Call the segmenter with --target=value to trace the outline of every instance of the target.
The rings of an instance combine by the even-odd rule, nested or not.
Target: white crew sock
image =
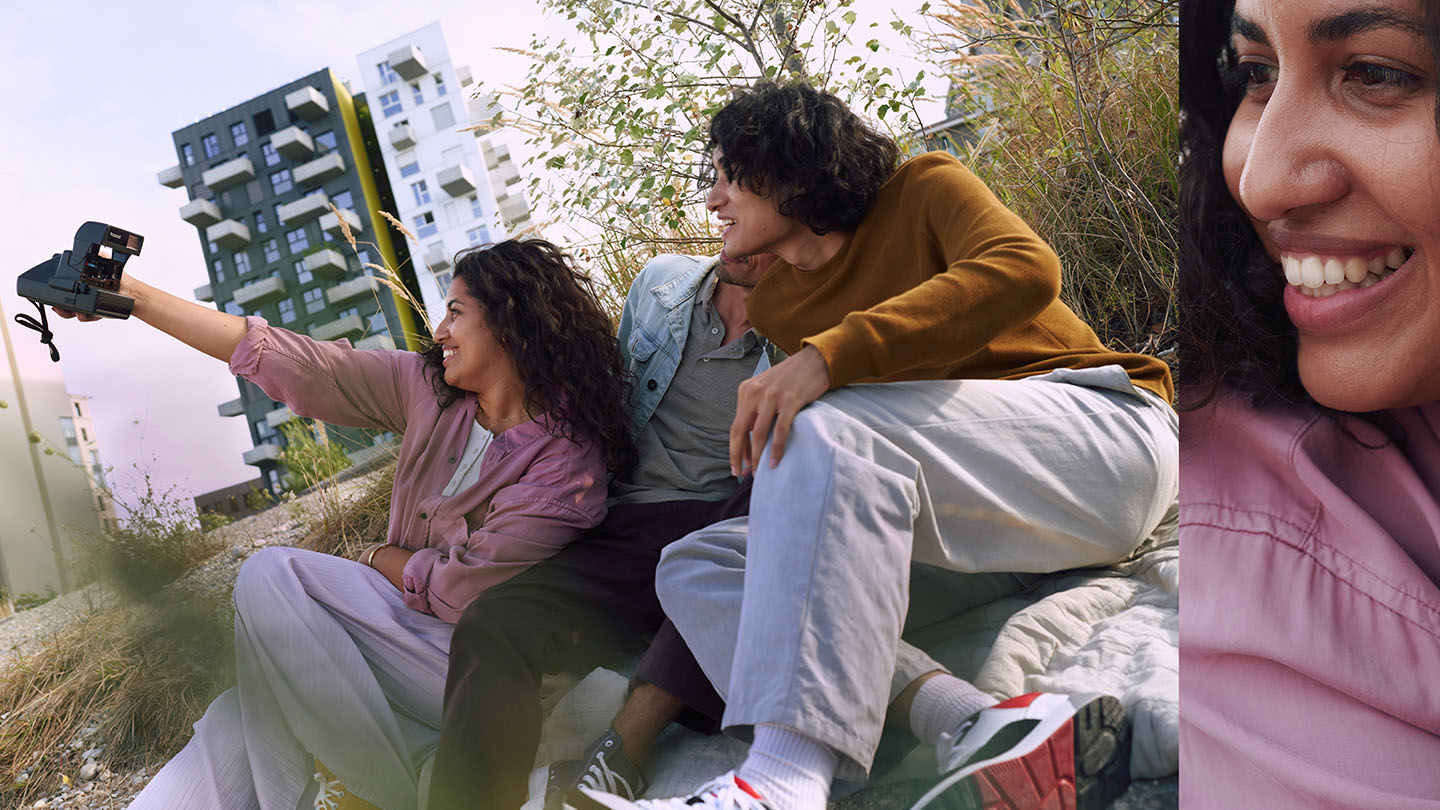
[[[754,741],[744,762],[738,770],[738,776],[752,787],[776,810],[825,810],[830,784],[837,766],[837,756],[828,746],[788,727],[774,724],[757,724],[754,728]]]
[[[938,744],[942,733],[954,733],[964,721],[985,708],[996,705],[998,701],[977,689],[971,684],[947,673],[942,673],[925,681],[917,692],[911,707],[910,722],[912,731],[919,740],[931,745]]]

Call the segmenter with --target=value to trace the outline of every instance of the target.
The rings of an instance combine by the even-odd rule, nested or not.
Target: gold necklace
[[[478,420],[483,427],[492,432],[497,428],[505,425],[518,422],[529,418],[528,414],[522,413],[519,415],[495,420],[487,425],[485,421]],[[476,409],[480,416],[485,416],[483,409]]]

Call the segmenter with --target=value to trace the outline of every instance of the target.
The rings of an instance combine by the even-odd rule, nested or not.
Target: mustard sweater
[[[906,161],[881,188],[872,209],[830,262],[807,272],[778,260],[753,291],[747,304],[754,328],[791,355],[809,344],[819,350],[828,364],[831,384],[936,379],[1019,379],[1061,368],[1083,369],[1118,363],[1137,385],[1171,401],[1174,390],[1167,365],[1155,357],[1107,350],[1090,327],[1058,299],[1061,269],[1057,254],[952,155],[935,151]]]

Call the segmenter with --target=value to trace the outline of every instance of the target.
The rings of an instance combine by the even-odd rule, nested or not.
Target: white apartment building
[[[397,208],[396,215],[417,238],[408,244],[420,284],[422,300],[433,324],[442,319],[444,296],[453,275],[453,256],[463,248],[499,241],[530,225],[529,206],[519,186],[520,175],[504,146],[490,143],[491,134],[467,129],[489,115],[486,102],[468,99],[466,88],[474,83],[468,67],[453,64],[439,21],[358,54],[357,62]]]

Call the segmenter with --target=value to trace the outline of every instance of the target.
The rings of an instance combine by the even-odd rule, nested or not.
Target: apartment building
[[[420,328],[414,311],[375,278],[381,273],[364,265],[382,264],[398,270],[408,289],[417,289],[406,246],[379,213],[396,210],[364,95],[353,94],[327,67],[172,132],[178,164],[157,174],[160,184],[185,191],[189,201],[179,208],[180,217],[196,227],[209,278],[195,290],[195,297],[235,315],[260,315],[271,323],[324,340],[347,338],[361,348],[416,348]],[[246,418],[254,447],[243,455],[273,492],[282,485],[278,461],[284,440],[277,428],[294,415],[250,383],[237,379],[239,396],[218,406],[221,416]],[[390,438],[352,429],[329,428],[330,436],[352,449]],[[341,218],[361,245],[353,252],[342,238]]]
[[[505,145],[496,143],[484,124],[494,113],[487,99],[470,99],[466,89],[474,83],[468,67],[453,64],[440,22],[436,22],[357,54],[361,79],[374,112],[384,169],[394,190],[397,214],[416,238],[406,239],[429,317],[434,323],[443,317],[444,294],[452,278],[454,254],[465,248],[499,241],[531,225],[529,205],[520,186],[520,174]]]

